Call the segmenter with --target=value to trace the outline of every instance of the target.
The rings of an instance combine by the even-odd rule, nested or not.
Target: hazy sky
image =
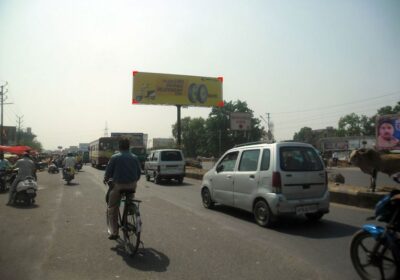
[[[304,125],[316,129],[331,126],[337,127],[339,117],[352,112],[371,116],[382,106],[395,104],[400,98],[400,1],[345,0],[341,1],[207,1],[142,1],[110,1],[0,0],[0,81],[8,81],[8,102],[14,103],[4,107],[4,125],[16,125],[16,115],[23,116],[23,128],[30,127],[46,149],[54,149],[59,145],[66,147],[92,141],[103,135],[107,121],[109,132],[146,132],[150,137],[172,137],[171,126],[176,120],[176,107],[169,106],[132,105],[132,70],[151,72],[215,77],[224,76],[224,100],[245,100],[257,116],[270,112],[277,140],[289,139]],[[182,117],[207,117],[211,109],[190,107],[182,110]]]

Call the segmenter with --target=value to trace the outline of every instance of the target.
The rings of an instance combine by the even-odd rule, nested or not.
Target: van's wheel
[[[322,218],[324,214],[321,212],[316,212],[314,213],[306,213],[305,215],[307,218],[308,219],[313,222],[317,222],[318,221]]]
[[[156,184],[160,184],[161,183],[161,179],[159,174],[157,173],[155,173],[154,176],[154,183]]]
[[[183,183],[183,177],[178,177],[180,178],[177,178],[178,183],[181,184]]]
[[[212,200],[211,195],[209,189],[205,187],[203,189],[201,193],[203,206],[208,209],[212,209],[214,206],[214,202]]]
[[[255,203],[253,210],[254,217],[258,225],[262,226],[263,227],[269,227],[273,225],[275,218],[268,205],[264,200],[260,200]]]

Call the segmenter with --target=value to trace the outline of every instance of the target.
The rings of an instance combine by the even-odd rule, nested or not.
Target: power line
[[[360,103],[365,102],[371,100],[375,100],[384,97],[388,96],[399,95],[400,93],[400,91],[395,91],[397,92],[394,92],[382,95],[364,99],[360,100],[353,101],[344,103],[331,105],[327,106],[324,106],[316,108],[312,108],[304,110],[291,111],[283,112],[273,112],[273,114],[281,114],[300,113],[314,111],[330,108],[336,108],[342,106],[356,103]]]

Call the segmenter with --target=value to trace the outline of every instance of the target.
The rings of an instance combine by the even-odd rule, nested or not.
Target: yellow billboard
[[[153,104],[195,106],[202,106],[206,107],[217,106],[223,106],[222,85],[223,80],[222,77],[217,78],[194,76],[152,73],[133,71],[133,81],[132,104]]]

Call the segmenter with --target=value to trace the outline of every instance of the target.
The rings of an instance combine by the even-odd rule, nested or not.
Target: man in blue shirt
[[[113,182],[113,186],[108,193],[108,206],[107,211],[109,224],[108,233],[110,234],[109,239],[114,240],[118,238],[118,212],[119,202],[121,198],[121,192],[127,192],[125,191],[135,192],[137,186],[137,182],[140,178],[141,174],[140,164],[137,157],[129,151],[130,144],[129,139],[123,138],[119,140],[119,148],[120,152],[113,155],[108,164],[105,173],[104,182],[107,182],[111,178]]]

